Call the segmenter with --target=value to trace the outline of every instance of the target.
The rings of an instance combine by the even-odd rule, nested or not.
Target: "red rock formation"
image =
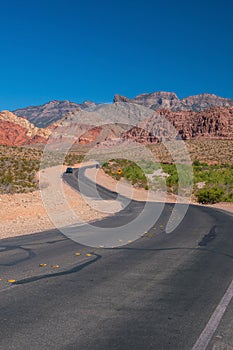
[[[132,139],[130,140],[135,140],[140,143],[158,143],[159,141],[160,140],[156,137],[150,132],[140,127],[134,126],[136,127],[134,127],[122,134],[122,136],[123,140]]]
[[[87,132],[80,136],[77,142],[78,143],[84,145],[89,144],[96,140],[99,136],[101,134],[102,128],[103,127],[93,127],[93,128],[87,131]]]
[[[29,123],[26,119],[17,117],[13,113],[6,111],[0,112],[0,144],[3,145],[16,146],[32,144],[41,143],[46,143],[50,133],[50,131],[43,129],[36,128],[34,125]]]
[[[149,143],[161,141],[176,137],[184,140],[194,138],[223,139],[233,139],[233,107],[227,108],[215,107],[201,112],[185,111],[173,112],[165,109],[157,111],[152,118],[147,119],[128,131],[122,134],[123,139],[133,139],[139,142]]]
[[[180,111],[176,112],[166,109],[162,109],[151,113],[152,117],[149,116],[145,119],[129,130],[127,130],[127,125],[120,125],[116,123],[98,126],[85,124],[79,122],[84,120],[83,115],[87,117],[91,115],[93,120],[99,116],[94,114],[79,112],[78,118],[74,115],[67,116],[60,121],[54,124],[48,129],[37,128],[24,118],[17,117],[12,113],[5,111],[0,113],[0,144],[11,145],[20,145],[40,143],[46,143],[53,132],[51,143],[74,142],[78,144],[87,145],[93,143],[98,143],[119,138],[136,140],[141,143],[155,143],[176,137],[184,140],[194,138],[233,139],[233,107],[224,108],[220,107],[214,107],[200,112],[188,111]],[[76,141],[72,140],[76,137]]]
[[[175,127],[182,138],[182,139],[199,138],[199,137],[206,138],[218,138],[233,139],[233,107],[227,108],[215,107],[210,109],[196,113],[194,112],[176,112],[162,111],[162,115],[166,117]]]

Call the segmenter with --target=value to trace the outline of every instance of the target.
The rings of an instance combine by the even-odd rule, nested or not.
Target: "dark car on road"
[[[66,169],[66,173],[73,173],[73,168],[69,167]]]

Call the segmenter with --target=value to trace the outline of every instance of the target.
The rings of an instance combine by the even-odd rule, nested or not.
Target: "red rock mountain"
[[[32,124],[27,121],[26,119],[18,117],[12,113],[8,111],[2,111],[0,114],[0,145],[18,146],[27,144],[46,143],[51,131],[44,129],[40,129],[36,127]]]
[[[38,128],[28,122],[25,118],[19,117],[8,111],[4,111],[0,113],[0,144],[11,145],[25,145],[39,143],[46,143],[50,135],[53,134],[53,138],[52,142],[57,143],[68,141],[75,135],[76,139],[75,144],[85,145],[104,142],[109,140],[118,139],[132,139],[144,143],[153,143],[162,141],[170,138],[169,133],[175,131],[175,137],[180,138],[184,140],[192,138],[227,139],[233,139],[233,107],[215,107],[196,112],[191,110],[185,111],[172,111],[169,109],[161,109],[154,111],[150,108],[146,108],[137,104],[117,102],[109,105],[100,105],[88,110],[75,110],[64,117],[48,128]]]
[[[175,111],[185,111],[192,110],[196,112],[211,108],[216,106],[223,107],[229,107],[233,106],[233,100],[228,98],[223,98],[213,94],[206,93],[187,97],[180,100],[174,92],[160,92],[144,93],[132,98],[128,98],[121,95],[115,95],[114,98],[113,105],[116,104],[116,109],[122,108],[122,104],[135,104],[139,106],[146,107],[149,109],[156,110],[163,108]],[[35,106],[31,106],[13,111],[17,116],[24,116],[31,123],[38,127],[45,128],[66,116],[69,113],[73,112],[79,114],[78,111],[98,112],[99,110],[104,111],[104,104],[96,104],[95,102],[87,101],[80,104],[66,100],[62,101],[54,100],[41,105]],[[86,120],[81,120],[80,123],[86,123]],[[110,107],[113,111],[113,106]],[[108,110],[108,105],[106,109]]]
[[[157,142],[170,139],[170,133],[174,135],[175,130],[176,137],[185,140],[193,138],[218,139],[233,139],[233,107],[227,108],[216,107],[200,112],[186,111],[174,112],[163,109],[158,111],[150,118],[148,118],[141,122],[135,127],[129,130],[121,136],[125,139],[132,139],[144,143],[148,143]]]
[[[84,145],[88,145],[94,143],[100,143],[107,140],[111,139],[120,138],[122,133],[129,129],[124,125],[118,124],[114,124],[94,125],[94,123],[88,124],[84,124],[80,123],[80,116],[76,119],[72,114],[68,115],[68,116],[48,127],[53,133],[52,136],[52,142],[57,143],[64,142],[72,140],[76,144]],[[93,113],[90,113],[92,119],[88,121],[93,123]],[[86,116],[86,112],[82,112],[82,115]],[[85,120],[85,118],[82,119]]]

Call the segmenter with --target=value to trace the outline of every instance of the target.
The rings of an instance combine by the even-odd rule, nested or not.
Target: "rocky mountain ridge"
[[[136,103],[152,109],[157,110],[162,108],[167,109],[173,111],[186,111],[191,110],[197,112],[213,107],[217,106],[222,107],[229,107],[233,106],[233,100],[228,98],[223,98],[218,96],[214,94],[210,94],[206,93],[187,97],[188,98],[179,99],[175,93],[169,92],[155,92],[151,93],[141,94],[131,99],[124,96],[118,95],[114,96],[113,102],[117,102]]]
[[[85,101],[81,104],[73,102],[67,101],[68,100],[62,101],[54,100],[49,102],[42,105],[36,106],[31,106],[13,111],[14,114],[18,116],[25,117],[28,121],[32,123],[38,127],[44,128],[50,125],[63,118],[68,113],[73,111],[85,109],[97,104],[93,102],[89,101]]]
[[[36,117],[38,121],[40,118],[48,123],[55,118],[55,123],[53,123],[46,128],[38,128],[27,120],[26,117],[19,117],[8,111],[4,111],[0,113],[0,144],[13,145],[23,145],[39,143],[45,144],[48,140],[49,136],[53,133],[53,142],[58,143],[70,141],[73,136],[75,144],[85,145],[106,142],[110,140],[134,140],[144,143],[153,143],[162,141],[168,139],[171,132],[175,133],[177,138],[185,140],[193,138],[224,139],[233,139],[233,101],[228,99],[224,99],[208,94],[201,95],[190,97],[185,100],[179,100],[174,93],[161,93],[143,94],[135,98],[137,102],[132,103],[125,97],[117,97],[114,103],[110,104],[101,104],[97,105],[91,102],[85,102],[82,107],[76,108],[77,104],[70,103],[69,101],[53,101],[42,106],[42,116],[31,114],[31,118]],[[191,109],[174,111],[177,107],[180,101],[186,105],[201,105],[203,110],[198,112]],[[70,106],[71,110],[60,119],[53,116],[53,112],[60,108],[60,103],[62,109],[59,113],[63,113]],[[154,103],[156,98],[160,99],[161,105],[167,107],[154,110],[155,106],[150,103]],[[221,106],[215,106],[207,109],[209,105],[218,102]],[[232,106],[224,106],[232,103]],[[44,112],[49,113],[45,116]]]
[[[128,98],[124,96],[117,94],[114,97],[112,105],[116,104],[120,105],[125,104],[127,105],[134,104],[154,110],[163,109],[167,109],[175,112],[178,111],[187,111],[191,110],[197,112],[217,106],[222,107],[229,107],[233,106],[233,100],[228,98],[223,98],[213,94],[206,93],[187,97],[188,98],[179,99],[175,93],[171,92],[163,92],[144,93],[132,98]],[[65,100],[63,101],[54,100],[39,106],[31,106],[13,111],[13,113],[19,116],[24,117],[36,126],[43,128],[48,126],[63,118],[68,114],[74,112],[82,111],[98,112],[100,108],[102,113],[106,105],[89,101],[85,101],[81,104]]]

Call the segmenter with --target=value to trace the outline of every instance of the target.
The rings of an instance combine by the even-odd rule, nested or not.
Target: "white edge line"
[[[222,298],[208,322],[206,326],[200,335],[192,349],[193,350],[204,350],[206,349],[216,330],[225,312],[233,297],[233,279],[232,281],[226,292]]]

